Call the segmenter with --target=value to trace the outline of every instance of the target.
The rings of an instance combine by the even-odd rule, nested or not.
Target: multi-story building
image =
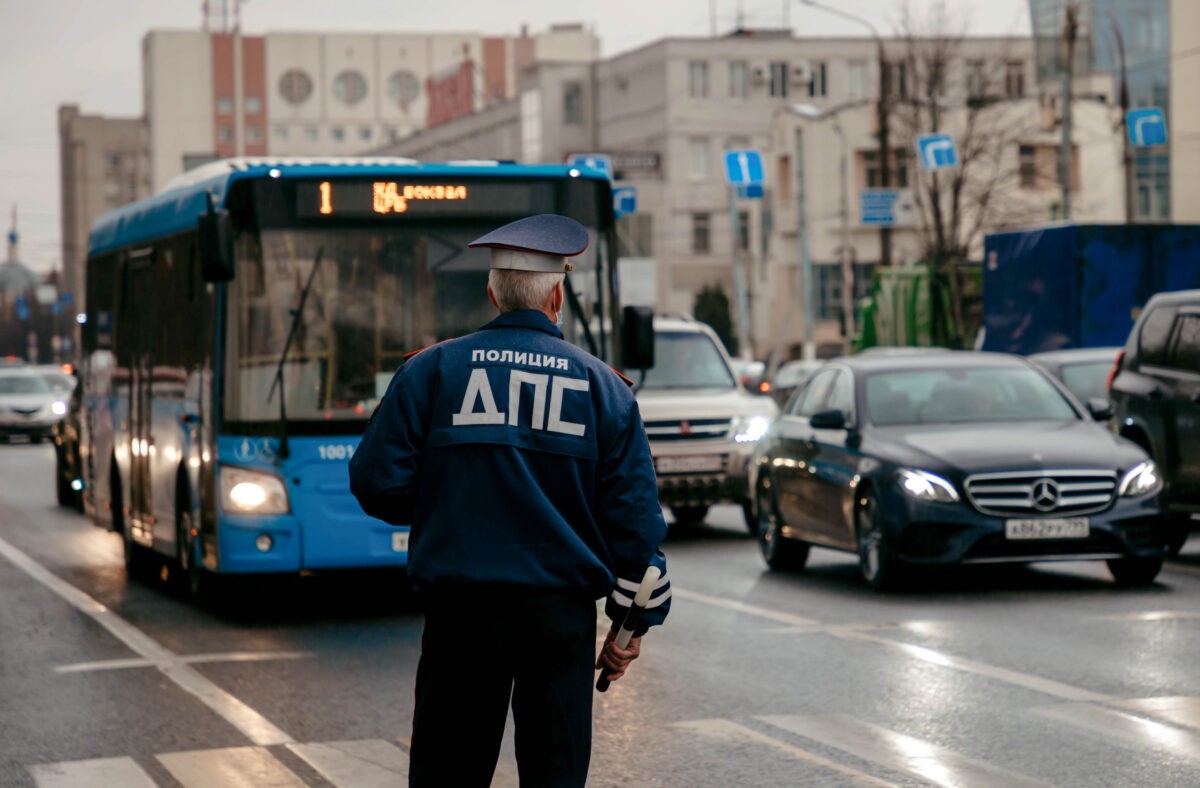
[[[1200,84],[1200,4],[1192,0],[1171,0],[1170,91],[1172,108],[1169,133],[1171,144],[1171,196],[1172,216],[1175,222],[1200,222],[1200,152],[1200,104],[1194,100],[1191,88]]]
[[[842,261],[854,259],[853,289],[864,294],[880,252],[879,229],[859,222],[859,192],[881,185],[875,104],[878,93],[878,43],[872,39],[797,39],[786,31],[743,31],[725,38],[664,39],[589,65],[542,64],[521,74],[518,98],[377,150],[382,153],[432,159],[487,157],[551,163],[581,152],[610,154],[618,183],[637,188],[637,212],[621,219],[622,290],[627,301],[653,304],[662,312],[691,312],[699,290],[718,285],[736,305],[739,279],[744,281],[750,316],[750,352],[761,358],[774,351],[790,356],[803,341],[841,343]],[[1055,115],[1035,93],[1032,40],[1012,38],[972,38],[945,62],[944,85],[933,101],[944,110],[942,129],[953,132],[965,118],[965,107],[975,99],[1002,104],[1010,136],[993,154],[1004,177],[994,185],[997,201],[1013,205],[994,225],[1052,220],[1057,197]],[[1117,218],[1121,206],[1119,184],[1103,181],[1119,165],[1118,138],[1103,102],[1091,100],[1079,116],[1072,181],[1081,181],[1079,217]],[[888,186],[902,191],[902,203],[911,205],[916,163],[911,140],[919,120],[905,109],[931,103],[917,82],[923,59],[900,40],[885,41],[893,93]],[[796,104],[839,122],[813,122],[801,163],[807,172],[805,216],[814,284],[814,337],[804,337],[802,273],[794,131],[802,123]],[[766,162],[765,199],[732,201],[723,163],[725,151],[761,151]],[[892,263],[915,262],[923,254],[922,227],[912,210],[892,232]],[[838,168],[844,137],[846,168]],[[977,237],[969,248],[978,255]]]
[[[61,105],[58,112],[59,145],[60,149],[61,252],[60,296],[69,294],[72,307],[71,315],[83,309],[83,281],[88,235],[92,222],[104,212],[147,196],[152,192],[145,122],[139,118],[119,118],[82,114],[77,105]]]
[[[599,40],[580,24],[556,25],[545,33],[495,38],[477,33],[268,33],[262,36],[202,31],[150,31],[143,40],[143,91],[153,185],[157,190],[177,174],[215,158],[237,155],[346,155],[413,134],[418,130],[453,120],[513,96],[519,70],[541,61],[588,63],[599,55]]]
[[[1123,79],[1127,85],[1131,108],[1158,107],[1170,118],[1175,106],[1171,101],[1171,39],[1173,30],[1186,28],[1173,22],[1171,0],[1029,0],[1032,29],[1037,44],[1038,81],[1047,86],[1062,80],[1065,53],[1064,32],[1067,5],[1076,6],[1078,19],[1073,66],[1075,77],[1084,77],[1093,72],[1104,72],[1112,75],[1117,91]],[[1171,217],[1171,166],[1172,144],[1169,139],[1167,145],[1136,149],[1133,153],[1133,202],[1135,218],[1164,221]],[[1193,5],[1185,2],[1176,4],[1180,8]]]

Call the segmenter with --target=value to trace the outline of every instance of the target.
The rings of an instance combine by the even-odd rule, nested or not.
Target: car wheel
[[[811,547],[806,543],[786,539],[782,534],[782,521],[779,515],[773,488],[769,480],[763,479],[758,483],[757,498],[757,538],[762,556],[770,569],[780,571],[797,571],[803,569]]]
[[[755,536],[759,533],[760,527],[759,519],[755,509],[754,502],[749,498],[743,500],[741,506],[745,525],[751,536]]]
[[[1190,517],[1174,517],[1167,520],[1166,537],[1166,556],[1173,558],[1180,554],[1190,535]]]
[[[55,476],[56,496],[58,504],[65,507],[67,506],[74,507],[75,494],[70,485],[70,480],[65,472],[64,466],[64,462],[61,449],[56,448],[55,455]]]
[[[1125,558],[1106,561],[1107,565],[1117,584],[1121,586],[1140,586],[1147,585],[1153,582],[1161,570],[1164,562],[1162,558]]]
[[[682,527],[690,527],[702,524],[708,512],[709,506],[705,505],[699,506],[672,506],[671,509],[676,525]]]
[[[901,570],[897,563],[891,555],[891,550],[881,510],[874,496],[868,492],[860,501],[856,511],[856,521],[857,541],[860,571],[863,579],[873,591],[884,591],[893,589],[899,585]]]

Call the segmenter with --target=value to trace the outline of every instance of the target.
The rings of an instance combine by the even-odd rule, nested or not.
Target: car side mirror
[[[845,412],[839,409],[832,409],[814,413],[809,419],[810,426],[815,429],[845,429],[847,424],[847,420]]]
[[[1087,409],[1095,421],[1105,421],[1109,419],[1113,416],[1113,408],[1111,403],[1108,399],[1094,398],[1090,398],[1087,402]]]
[[[629,305],[622,309],[622,365],[629,369],[649,369],[655,365],[654,344],[653,309],[647,306]]]
[[[210,201],[209,210],[198,218],[199,245],[203,279],[207,282],[223,282],[234,279],[234,247],[232,221],[228,212],[224,210],[214,210]]]

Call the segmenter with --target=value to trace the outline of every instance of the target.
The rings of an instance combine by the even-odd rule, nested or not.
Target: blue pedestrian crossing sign
[[[1126,124],[1129,141],[1134,147],[1145,147],[1161,145],[1167,143],[1167,127],[1164,114],[1160,108],[1141,108],[1127,111]]]
[[[927,170],[935,170],[954,167],[958,165],[958,158],[953,139],[949,134],[929,134],[916,137],[917,152],[923,168]]]
[[[625,215],[636,213],[637,207],[637,189],[633,186],[624,186],[613,189],[613,205],[616,218],[620,218]]]
[[[569,157],[567,162],[568,166],[579,168],[586,168],[603,171],[610,180],[613,178],[613,171],[611,159],[610,155],[599,153],[588,153],[584,154],[576,154]]]
[[[727,180],[730,185],[735,186],[754,184],[761,184],[764,180],[764,174],[762,158],[758,150],[734,150],[725,152],[724,158]]]

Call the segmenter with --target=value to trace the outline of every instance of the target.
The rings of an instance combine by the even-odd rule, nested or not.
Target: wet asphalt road
[[[642,660],[596,704],[591,785],[709,786],[974,785],[1200,785],[1200,535],[1147,590],[1115,589],[1103,564],[1070,564],[943,573],[895,596],[877,596],[861,586],[851,557],[815,549],[806,572],[788,575],[767,572],[734,507],[714,508],[705,527],[671,535],[666,547],[675,596],[672,618],[644,640]],[[169,571],[131,582],[122,568],[120,539],[54,504],[50,446],[0,445],[0,785],[402,785],[422,614],[395,574],[275,579],[243,584],[219,606],[198,607],[176,591]],[[493,784],[516,785],[510,738]]]

